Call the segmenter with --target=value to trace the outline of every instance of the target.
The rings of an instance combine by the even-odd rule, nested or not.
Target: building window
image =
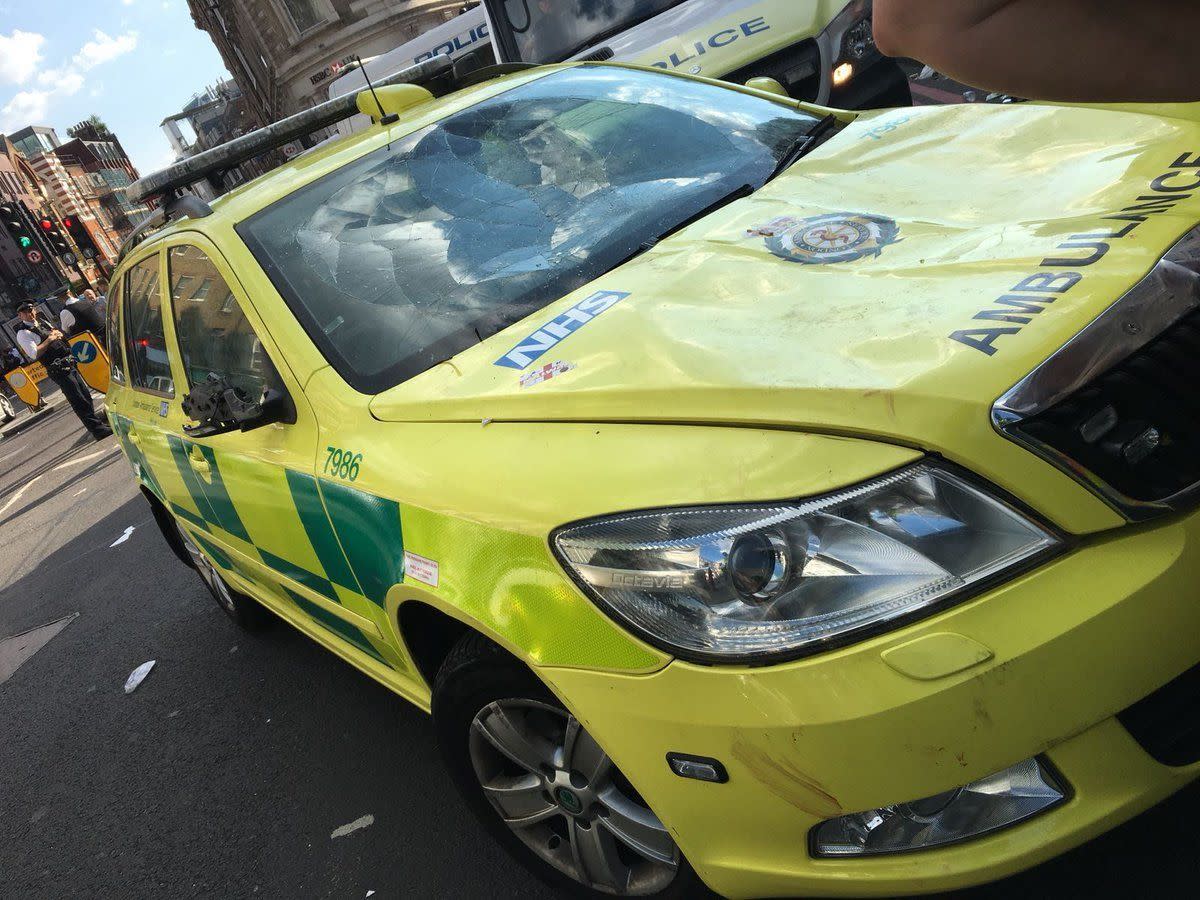
[[[298,32],[302,33],[321,23],[325,19],[318,13],[316,0],[282,0],[293,23]]]

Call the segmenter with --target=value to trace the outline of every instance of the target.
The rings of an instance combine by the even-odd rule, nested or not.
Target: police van
[[[571,60],[632,62],[741,84],[755,77],[769,77],[781,83],[793,98],[843,108],[871,108],[908,105],[912,102],[907,80],[897,63],[879,52],[873,41],[870,0],[607,0],[484,0],[488,28],[499,62],[545,64]]]
[[[476,5],[458,16],[381,55],[365,60],[362,66],[344,69],[340,75],[329,84],[328,95],[330,100],[350,94],[356,94],[368,87],[368,80],[377,82],[408,67],[439,57],[457,61],[470,53],[478,65],[486,65],[496,61],[491,46],[488,25],[482,6]],[[339,135],[348,135],[369,126],[370,118],[360,114],[337,123],[336,129]]]

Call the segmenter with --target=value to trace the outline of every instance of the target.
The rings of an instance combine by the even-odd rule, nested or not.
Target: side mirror
[[[752,78],[745,82],[745,86],[754,89],[777,95],[787,99],[791,99],[785,87],[777,80],[773,78],[764,76],[760,76]]]
[[[182,402],[182,409],[187,416],[200,424],[183,427],[184,432],[191,437],[205,437],[222,434],[237,430],[246,431],[277,422],[295,422],[295,413],[290,397],[283,391],[267,387],[259,401],[250,400],[245,392],[235,386],[226,377],[210,374],[204,382],[195,386]]]

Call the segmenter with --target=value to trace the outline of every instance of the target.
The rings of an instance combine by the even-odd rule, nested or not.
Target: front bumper
[[[599,740],[675,835],[682,850],[710,887],[730,897],[888,895],[953,889],[1009,875],[1078,845],[1156,803],[1200,774],[1200,764],[1171,767],[1156,762],[1114,717],[1200,662],[1200,513],[1151,526],[1131,527],[1091,539],[1072,552],[945,613],[873,640],[790,664],[760,668],[705,667],[677,661],[651,676],[623,676],[578,670],[546,669],[541,674]],[[960,845],[891,856],[815,860],[808,851],[809,831],[826,818],[938,794],[1043,753],[1071,786],[1070,801],[1024,823]],[[973,664],[936,651],[905,675],[883,660],[882,653],[918,639],[960,634],[985,647],[992,657]],[[728,784],[711,784],[674,777],[664,759],[669,751],[719,758],[729,771]],[[944,638],[933,638],[932,648],[948,645]]]

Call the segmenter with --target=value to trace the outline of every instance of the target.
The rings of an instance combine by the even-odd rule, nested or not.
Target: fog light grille
[[[1066,786],[1049,771],[1047,764],[1038,759],[1029,759],[1001,772],[935,796],[831,819],[816,827],[811,837],[813,855],[820,857],[839,857],[889,854],[936,847],[976,838],[1028,819],[1061,803],[1066,797]]]

